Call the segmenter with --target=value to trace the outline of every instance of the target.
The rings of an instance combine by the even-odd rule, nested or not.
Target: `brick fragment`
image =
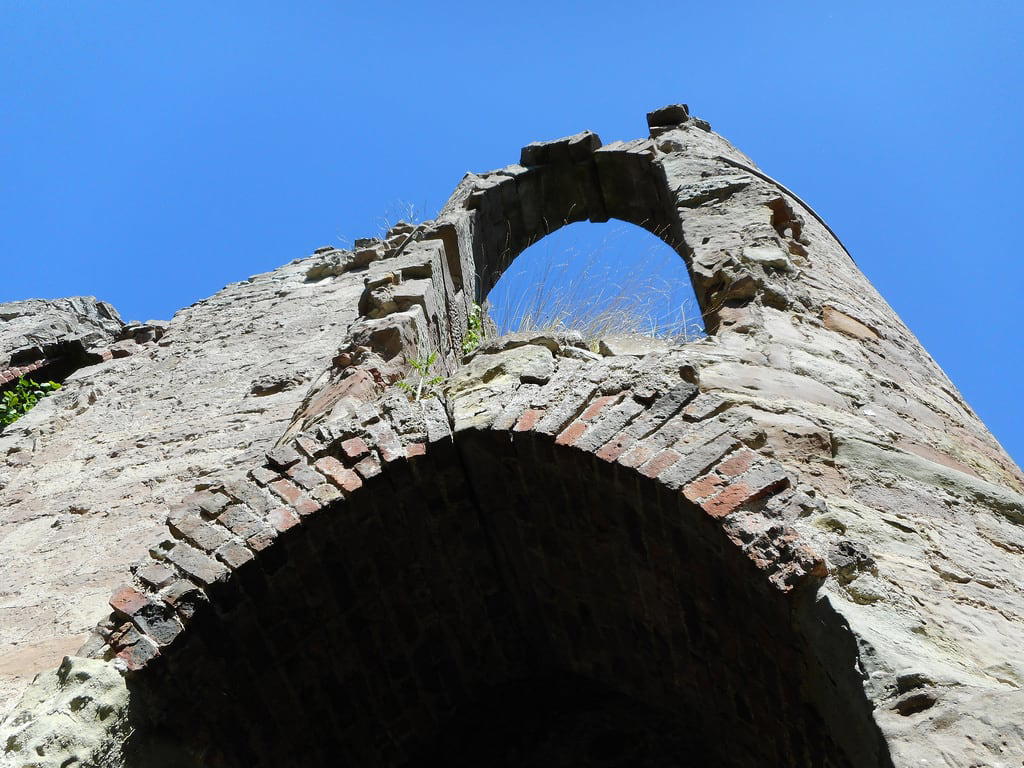
[[[321,505],[317,502],[305,494],[302,494],[298,500],[292,506],[301,517],[306,517],[316,513],[321,509]]]
[[[322,482],[321,476],[308,465],[304,462],[299,462],[288,469],[287,474],[296,484],[307,490],[311,490]]]
[[[293,505],[301,497],[302,493],[300,488],[290,481],[285,479],[280,479],[270,484],[269,487],[275,494],[287,503]]]
[[[240,538],[245,539],[262,531],[268,527],[265,522],[244,504],[235,504],[228,506],[219,518],[219,522]]]
[[[174,617],[171,608],[162,602],[158,602],[130,587],[122,587],[109,601],[116,614],[127,616],[139,630],[153,640],[156,645],[163,646],[170,644],[183,628]]]
[[[689,426],[681,421],[672,419],[667,419],[660,422],[659,426],[637,442],[618,458],[618,463],[627,467],[639,467],[666,448],[678,443],[685,434]],[[630,433],[634,430],[646,430],[652,428],[657,421],[649,421],[645,416],[630,426]],[[641,431],[634,434],[645,434]]]
[[[150,562],[141,566],[135,571],[135,575],[142,581],[147,584],[156,589],[161,589],[173,580],[175,573],[173,569],[162,563],[154,562]]]
[[[217,558],[234,570],[254,559],[254,555],[252,551],[240,543],[235,541],[229,541],[218,548],[215,553]]]
[[[677,462],[681,458],[681,454],[670,448],[666,448],[661,451],[655,456],[640,466],[639,471],[648,478],[656,478],[666,470]]]
[[[174,608],[179,615],[186,619],[190,618],[208,599],[206,595],[198,586],[186,579],[177,579],[161,591],[161,597],[166,603]]]
[[[762,461],[743,474],[740,479],[760,491],[777,491],[789,486],[789,479],[783,467],[774,461]]]
[[[294,448],[289,445],[280,445],[265,454],[269,464],[273,467],[281,470],[285,470],[301,460],[301,456]]]
[[[410,458],[425,455],[427,450],[425,442],[412,442],[405,446],[406,457]]]
[[[653,443],[653,441],[638,441],[618,458],[618,463],[626,467],[634,468],[642,465],[660,450]]]
[[[159,655],[159,650],[154,643],[136,630],[134,633],[129,634],[124,638],[122,647],[117,654],[117,658],[121,660],[127,669],[133,671],[141,670],[151,660]]]
[[[148,597],[132,587],[128,586],[124,586],[117,590],[109,601],[110,607],[118,614],[130,619],[133,615],[143,608],[149,601]]]
[[[165,603],[152,600],[132,617],[133,622],[145,636],[152,640],[159,647],[165,647],[171,644],[184,628],[175,616],[172,607]]]
[[[404,457],[404,450],[400,438],[387,422],[382,420],[368,425],[366,428],[375,442],[377,450],[380,454],[382,460],[387,463],[400,459]],[[371,453],[368,448],[364,456],[369,457]],[[359,459],[361,456],[351,456],[350,459]]]
[[[737,509],[745,503],[752,500],[755,496],[751,488],[742,482],[737,482],[701,503],[701,507],[712,517],[724,517]]]
[[[272,528],[268,528],[249,537],[246,541],[247,545],[255,552],[260,552],[266,549],[272,545],[276,537],[276,531]]]
[[[113,626],[109,634],[109,641],[112,647],[118,648],[123,645],[122,641],[130,635],[133,634],[137,636],[138,631],[129,620]]]
[[[332,483],[346,493],[351,493],[362,486],[362,479],[352,470],[347,468],[339,461],[333,457],[328,456],[319,459],[315,464],[316,469]]]
[[[257,467],[249,472],[249,476],[257,483],[262,486],[265,486],[277,479],[280,478],[280,473],[266,467]]]
[[[771,462],[758,465],[746,472],[717,494],[701,503],[702,508],[712,517],[723,517],[745,505],[781,490],[789,484],[789,479],[780,465]]]
[[[587,377],[582,378],[577,374],[572,374],[567,370],[565,374],[567,378],[561,391],[556,393],[553,386],[555,382],[550,383],[548,391],[556,400],[547,399],[552,404],[533,429],[533,431],[554,437],[565,425],[574,420],[575,415],[584,409],[598,388],[596,383]],[[561,363],[558,374],[560,377],[565,363]],[[595,370],[590,376],[599,375]]]
[[[300,521],[299,517],[288,507],[281,506],[271,511],[268,515],[268,520],[275,529],[280,532],[284,532],[298,525]]]
[[[342,497],[340,490],[330,483],[322,482],[310,491],[310,497],[323,506],[324,506]],[[318,473],[317,477],[322,477]]]
[[[587,424],[580,421],[575,421],[559,433],[555,441],[557,445],[571,445],[579,439],[587,429]]]
[[[524,383],[506,399],[500,410],[491,423],[491,429],[499,431],[508,431],[512,430],[536,396],[543,387],[537,384]]]
[[[224,578],[228,574],[225,566],[197,549],[183,542],[179,542],[169,551],[167,558],[187,575],[204,585],[208,585]]]
[[[739,442],[732,434],[725,432],[705,442],[695,445],[681,445],[677,442],[676,447],[682,455],[681,461],[677,462],[661,480],[675,487],[684,486],[710,470],[721,458],[740,446]]]
[[[693,400],[686,405],[682,412],[685,419],[689,421],[701,421],[711,418],[728,405],[728,401],[718,395],[707,393],[700,393]]]
[[[359,437],[353,437],[341,442],[340,448],[343,455],[354,462],[369,454],[370,450],[365,441]]]
[[[644,412],[644,405],[633,397],[628,397],[602,410],[590,421],[586,434],[574,443],[578,448],[588,451],[595,451],[614,435],[624,429],[630,422]]]
[[[718,465],[717,470],[721,475],[727,478],[735,477],[747,471],[753,464],[757,457],[756,453],[748,448],[744,447],[731,455],[724,461]]]
[[[212,551],[231,538],[223,527],[206,522],[197,515],[189,515],[169,524],[171,530],[201,549],[208,552]]]
[[[182,503],[198,510],[208,517],[217,517],[230,502],[230,500],[226,495],[210,490],[205,490],[192,493],[184,497]]]
[[[355,468],[364,479],[369,479],[380,474],[382,470],[380,462],[374,456],[368,456],[356,463]]]
[[[225,483],[223,487],[226,494],[237,501],[243,503],[258,514],[265,514],[278,504],[271,495],[262,488],[247,480],[237,479]]]
[[[299,435],[295,441],[298,448],[310,458],[315,459],[324,453],[326,449],[324,445],[315,439],[308,435]]]
[[[518,432],[533,430],[545,411],[539,409],[527,409],[518,420],[512,430]]]
[[[714,495],[720,491],[725,481],[721,477],[716,474],[709,474],[697,479],[686,486],[683,491],[684,496],[690,501],[697,502]]]
[[[619,395],[608,395],[601,396],[592,401],[590,405],[586,408],[579,418],[583,421],[591,421],[607,406],[613,403],[619,399]]]
[[[636,440],[633,436],[623,431],[618,434],[598,450],[597,457],[608,462],[614,462],[629,448],[635,444]]]

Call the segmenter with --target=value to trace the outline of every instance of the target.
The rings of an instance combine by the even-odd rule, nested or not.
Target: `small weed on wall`
[[[397,386],[407,393],[410,400],[417,402],[426,398],[439,396],[439,386],[444,382],[444,377],[432,375],[432,369],[437,360],[438,355],[436,351],[422,357],[409,359],[408,363],[416,374],[412,377],[395,382]]]
[[[53,381],[38,383],[28,379],[20,378],[14,387],[0,394],[0,430],[11,424],[30,410],[44,397],[59,389],[61,385]]]

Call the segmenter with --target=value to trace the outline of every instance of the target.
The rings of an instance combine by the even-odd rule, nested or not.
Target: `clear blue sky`
[[[681,100],[817,209],[848,244],[859,265],[915,332],[1018,461],[1024,461],[1021,334],[1020,180],[1024,175],[1024,2],[1007,2],[628,2],[405,3],[62,0],[1,0],[0,19],[0,300],[91,293],[114,303],[126,318],[161,318],[235,280],[304,255],[321,244],[337,244],[378,231],[382,218],[406,200],[432,215],[465,170],[485,170],[515,161],[521,144],[590,128],[608,140],[644,135],[646,110]]]

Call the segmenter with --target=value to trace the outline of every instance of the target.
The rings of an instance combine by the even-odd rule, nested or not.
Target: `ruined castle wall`
[[[228,764],[268,764],[314,722],[325,733],[346,735],[301,745],[313,763],[370,754],[396,764],[480,694],[483,682],[510,683],[525,674],[572,673],[681,718],[711,707],[708,734],[753,727],[765,742],[723,738],[704,745],[710,758],[731,764],[996,766],[1024,758],[1023,554],[1024,477],[926,352],[862,275],[843,246],[810,208],[679,105],[650,114],[650,138],[605,145],[592,133],[526,146],[515,166],[465,177],[437,219],[315,258],[225,293],[176,320],[156,349],[75,374],[69,387],[4,435],[13,509],[35,510],[11,528],[28,536],[73,519],[113,564],[98,580],[107,588],[144,547],[130,544],[152,531],[150,560],[112,600],[114,610],[82,652],[121,670],[133,691],[117,706]],[[659,345],[601,356],[577,339],[528,334],[492,341],[463,357],[467,313],[521,250],[567,222],[612,218],[645,227],[676,249],[689,268],[710,338],[672,349]],[[172,397],[201,370],[223,363],[225,396],[209,392],[184,420],[176,400],[133,424],[187,431],[166,466],[152,465],[151,485],[168,491],[149,507],[148,529],[124,533],[100,516],[65,512],[59,450],[75,460],[95,436],[159,401],[159,364],[193,373],[163,388]],[[20,600],[45,594],[51,602],[23,619],[27,636],[74,637],[53,629],[69,568],[25,577],[29,563],[8,578]],[[253,410],[255,363],[295,352],[308,349],[306,383],[280,394],[281,408]],[[91,511],[118,495],[123,521],[154,491],[141,482],[109,492],[107,473],[96,473],[75,491]],[[412,403],[395,385],[414,376],[409,362],[433,349],[445,381],[433,396]],[[450,527],[452,559],[431,560],[402,537],[425,520]],[[472,650],[483,635],[529,646],[543,662],[514,668]],[[254,723],[274,722],[279,740],[257,729],[230,745],[217,737],[239,712],[224,700],[251,705]],[[7,728],[27,745],[50,732],[37,695]],[[275,326],[274,314],[246,305],[274,302],[301,317],[299,337]],[[102,454],[130,478],[141,462],[122,463],[121,452],[147,448],[135,434]],[[722,641],[703,644],[685,623],[694,610]],[[251,337],[208,327],[231,315],[252,325]],[[365,709],[391,717],[383,732],[347,713]],[[727,629],[763,609],[762,635]],[[437,595],[415,611],[408,595],[420,588]],[[285,715],[274,712],[275,691],[295,705]],[[118,387],[149,380],[148,398]],[[71,400],[91,387],[118,397]],[[303,684],[312,678],[320,691],[304,705]],[[373,685],[358,670],[384,663]],[[208,448],[194,460],[184,453],[193,440]],[[54,441],[56,424],[83,424]],[[169,527],[161,531],[159,502],[168,503]],[[341,558],[330,535],[355,548]],[[613,593],[611,613],[590,610]],[[257,293],[232,305],[233,290]],[[171,491],[201,490],[173,503]],[[245,476],[224,482],[225,466]],[[71,550],[55,542],[54,562]],[[105,618],[96,593],[93,621]]]
[[[151,342],[123,357],[111,357],[121,323],[88,323],[91,311],[66,311],[62,304],[35,307],[31,321],[22,313],[3,324],[11,329],[1,356],[72,336],[94,351],[91,360],[64,382],[64,387],[0,435],[0,711],[7,712],[35,674],[58,665],[63,655],[76,653],[106,608],[111,592],[161,534],[169,505],[202,484],[240,473],[280,436],[310,383],[326,367],[355,315],[362,280],[317,285],[306,281],[307,264],[299,262],[227,287],[223,291],[177,313],[159,342]]]

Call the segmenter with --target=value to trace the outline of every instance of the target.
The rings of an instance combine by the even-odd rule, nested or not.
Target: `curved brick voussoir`
[[[245,477],[195,492],[173,507],[167,521],[168,536],[152,547],[150,560],[134,567],[135,583],[119,588],[111,599],[112,616],[102,624],[80,653],[97,658],[117,659],[121,669],[138,673],[178,636],[199,608],[216,598],[217,590],[240,568],[255,561],[276,539],[332,505],[341,504],[391,464],[425,454],[428,442],[451,442],[446,412],[436,398],[410,404],[405,397],[392,397],[380,403],[379,409],[364,404],[357,413],[321,424],[314,432],[304,434],[267,452],[265,464],[252,469]]]
[[[399,765],[461,707],[502,682],[553,674],[583,677],[657,704],[685,722],[714,710],[703,735],[676,735],[697,755],[745,760],[762,748],[771,722],[770,755],[845,766],[879,764],[879,741],[853,743],[857,728],[873,728],[856,700],[837,707],[855,725],[835,726],[831,690],[808,691],[797,671],[818,664],[791,618],[819,573],[798,573],[804,551],[781,519],[787,484],[773,465],[744,444],[744,425],[684,420],[675,443],[691,468],[672,481],[596,456],[609,439],[633,429],[639,439],[672,426],[697,394],[693,383],[658,389],[655,384],[678,360],[648,367],[642,399],[632,389],[580,401],[557,433],[490,425],[451,433],[442,401],[388,399],[279,445],[246,478],[193,493],[169,516],[169,538],[154,548],[154,560],[136,569],[136,583],[115,593],[104,645],[91,651],[127,673],[135,735],[133,754],[155,756],[170,741],[191,760],[272,765],[291,753],[312,712],[395,734],[387,740],[353,735],[337,747],[348,759],[366,764]],[[688,488],[712,477],[760,488],[726,513],[691,502],[679,485],[692,473]],[[385,723],[362,723],[382,706],[374,691],[354,687],[352,675],[366,672],[388,680],[388,670],[407,669],[413,676]],[[261,714],[285,703],[306,712],[300,720],[278,719],[273,733],[260,733]],[[327,758],[316,739],[297,749],[305,764],[318,764]],[[365,628],[380,634],[371,647],[344,638]],[[327,691],[346,680],[352,709]],[[379,606],[397,622],[363,624]],[[750,678],[766,664],[778,664],[776,677]],[[396,726],[407,717],[422,723],[414,733]],[[711,676],[716,686],[692,685],[692,675]],[[735,427],[736,442],[711,442]],[[527,404],[546,411],[552,404],[540,397]],[[616,665],[632,669],[625,689]],[[760,638],[757,648],[741,640],[753,632]],[[317,626],[335,639],[321,646]],[[586,425],[573,444],[561,438]],[[740,738],[722,738],[741,721]],[[424,599],[430,612],[407,612]],[[584,435],[608,436],[585,444]],[[734,607],[722,613],[717,598]]]
[[[456,436],[469,428],[532,433],[553,437],[555,445],[570,446],[603,462],[612,462],[654,480],[698,506],[708,517],[719,520],[730,541],[744,550],[776,587],[786,592],[801,584],[813,588],[828,574],[824,559],[785,521],[803,514],[791,489],[791,476],[780,463],[748,446],[761,444],[763,435],[750,420],[698,409],[698,374],[685,351],[588,361],[571,356],[575,348],[561,339],[538,336],[522,344],[493,345],[479,353],[450,381],[447,390]]]

